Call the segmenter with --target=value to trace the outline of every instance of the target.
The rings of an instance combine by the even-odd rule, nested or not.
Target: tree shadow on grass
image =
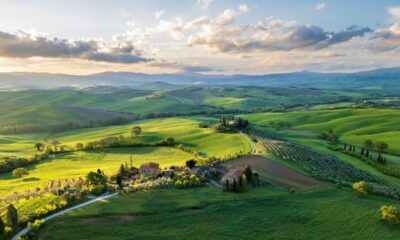
[[[22,180],[25,182],[29,182],[38,181],[41,179],[34,177],[30,177],[32,178],[26,178]]]

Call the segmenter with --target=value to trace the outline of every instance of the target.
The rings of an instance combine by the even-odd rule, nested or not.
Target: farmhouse
[[[159,164],[157,163],[151,162],[147,162],[149,163],[144,163],[140,166],[139,171],[140,174],[149,174],[154,176],[155,175],[159,174]]]
[[[176,175],[175,174],[174,170],[163,170],[161,173],[163,177],[172,178]]]
[[[227,180],[232,183],[235,179],[237,183],[238,181],[239,183],[239,178],[243,175],[242,170],[237,168],[233,168],[235,169],[230,169],[223,177],[221,181],[223,183],[227,182],[225,181]]]
[[[197,166],[199,167],[195,167],[190,170],[190,174],[194,174],[200,177],[207,177],[209,174],[211,169],[209,168],[211,167],[205,166]]]

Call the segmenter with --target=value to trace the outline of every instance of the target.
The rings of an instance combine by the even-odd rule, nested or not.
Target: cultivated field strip
[[[309,171],[311,175],[318,179],[348,185],[358,181],[365,181],[374,183],[385,184],[384,180],[381,179],[365,171],[358,169],[347,163],[333,156],[327,154],[323,154],[315,151],[310,148],[294,143],[282,140],[277,140],[257,137],[258,141],[261,142],[268,152],[272,153],[284,160],[292,161],[302,166]]]

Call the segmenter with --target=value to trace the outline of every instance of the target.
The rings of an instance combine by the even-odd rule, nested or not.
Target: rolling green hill
[[[238,134],[233,134],[217,133],[210,129],[199,127],[199,122],[204,119],[208,121],[217,121],[216,119],[208,118],[182,118],[151,119],[139,121],[124,125],[93,128],[88,128],[65,131],[61,133],[51,134],[40,134],[4,135],[0,135],[0,155],[6,155],[29,156],[35,152],[34,145],[37,142],[55,139],[60,141],[62,145],[67,145],[67,147],[75,147],[76,142],[85,143],[110,136],[116,136],[123,135],[127,138],[131,136],[130,132],[133,126],[141,126],[143,133],[134,141],[146,143],[154,143],[168,137],[173,137],[177,143],[194,149],[205,156],[213,156],[222,157],[228,154],[233,154],[241,151],[246,152],[251,150],[247,142]]]
[[[160,163],[160,167],[168,167],[172,165],[184,165],[185,161],[191,158],[192,155],[173,148],[141,147],[143,148],[129,148],[105,149],[96,151],[78,152],[62,154],[57,155],[39,163],[31,165],[27,168],[30,174],[21,178],[14,178],[11,173],[5,174],[0,174],[0,196],[6,196],[14,192],[23,192],[26,190],[32,190],[38,187],[43,188],[52,180],[56,180],[83,177],[90,171],[95,171],[100,167],[106,174],[111,175],[116,172],[121,164],[130,163],[130,157],[132,156],[134,166],[139,167],[141,163],[151,161]]]
[[[364,96],[363,94],[354,92],[342,92],[323,90],[301,90],[292,88],[278,89],[246,87],[238,88],[214,87],[189,87],[176,89],[167,87],[164,91],[126,89],[102,86],[104,87],[94,87],[81,90],[31,90],[15,92],[0,92],[0,129],[6,129],[8,133],[44,132],[47,125],[92,126],[94,122],[110,122],[117,119],[129,119],[135,116],[148,116],[153,117],[158,114],[168,115],[179,114],[209,113],[225,111],[245,111],[258,111],[268,109],[283,109],[301,106],[350,101]],[[74,128],[70,126],[65,126],[62,130]],[[35,131],[35,126],[40,129]]]
[[[340,134],[340,140],[356,145],[361,146],[366,139],[370,139],[373,141],[383,141],[389,144],[388,153],[400,155],[400,128],[398,121],[400,118],[400,110],[388,109],[357,109],[350,108],[346,109],[313,111],[305,111],[282,113],[263,113],[246,115],[250,122],[260,126],[270,127],[270,121],[284,121],[291,124],[291,129],[318,133],[332,129],[336,133]]]
[[[400,229],[384,224],[379,217],[379,209],[382,204],[391,204],[398,205],[396,201],[375,197],[361,197],[352,192],[331,188],[315,191],[293,194],[271,187],[264,187],[241,194],[227,193],[215,188],[206,188],[186,190],[158,190],[119,196],[72,212],[56,220],[49,222],[39,233],[40,238],[61,240],[74,238],[97,239],[125,239],[129,238],[158,239],[166,237],[170,239],[316,239],[395,239],[400,233]]]

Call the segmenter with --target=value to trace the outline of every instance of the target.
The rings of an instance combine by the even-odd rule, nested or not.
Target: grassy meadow
[[[133,160],[133,165],[137,167],[144,162],[152,161],[160,163],[160,167],[167,167],[173,165],[184,165],[185,161],[191,158],[191,155],[180,150],[165,147],[161,148],[151,147],[142,147],[138,148],[118,148],[106,149],[82,152],[78,152],[59,154],[39,163],[26,167],[29,171],[29,175],[19,178],[13,177],[10,173],[4,174],[0,174],[0,196],[4,196],[17,191],[22,192],[27,189],[33,189],[38,186],[42,187],[47,185],[49,181],[70,178],[84,177],[90,171],[95,171],[100,168],[110,175],[115,173],[121,164],[130,163],[131,155]]]
[[[330,130],[331,129],[340,135],[340,140],[355,145],[362,146],[362,143],[367,139],[374,141],[383,141],[389,144],[388,153],[400,155],[400,127],[398,121],[400,118],[400,110],[388,109],[360,109],[348,108],[346,109],[311,111],[304,111],[281,113],[263,113],[246,115],[249,121],[259,126],[269,127],[271,121],[284,121],[290,123],[292,129],[317,133]]]
[[[136,138],[134,142],[147,143],[154,143],[168,137],[173,137],[177,143],[194,149],[199,152],[204,156],[213,156],[222,157],[228,154],[233,154],[241,151],[246,152],[251,151],[249,144],[238,134],[233,134],[217,133],[210,129],[199,127],[199,121],[216,122],[216,119],[199,117],[187,118],[177,118],[155,119],[138,121],[123,125],[71,130],[60,133],[52,134],[47,133],[39,134],[1,135],[0,136],[0,155],[11,156],[30,156],[37,152],[34,147],[34,143],[55,139],[60,141],[62,145],[66,145],[67,147],[74,148],[76,143],[86,143],[110,136],[117,136],[122,135],[127,138],[131,137],[131,130],[133,126],[140,126],[142,129],[142,135]]]
[[[370,196],[364,197],[350,191],[332,188],[292,194],[273,187],[261,187],[245,193],[239,194],[222,192],[215,188],[205,188],[185,190],[158,190],[118,196],[74,211],[56,220],[48,222],[39,234],[39,238],[60,240],[81,238],[88,239],[125,239],[129,238],[158,239],[162,238],[175,239],[396,239],[400,232],[400,228],[395,228],[382,222],[379,217],[379,207],[383,204],[394,204],[398,207],[398,203],[392,200]]]
[[[216,119],[208,118],[194,117],[192,118],[178,118],[156,119],[146,120],[134,122],[130,124],[125,125],[85,129],[73,130],[47,136],[48,139],[57,139],[63,144],[70,146],[74,146],[78,142],[84,143],[100,139],[109,136],[114,136],[123,135],[128,138],[131,130],[133,126],[140,126],[142,129],[142,134],[134,141],[144,143],[154,143],[168,137],[173,137],[178,144],[182,144],[186,146],[194,149],[199,152],[204,156],[213,156],[222,157],[228,154],[236,153],[242,151],[247,152],[252,150],[244,138],[238,134],[217,133],[211,129],[199,127],[199,122],[204,120],[207,121],[217,121]]]

